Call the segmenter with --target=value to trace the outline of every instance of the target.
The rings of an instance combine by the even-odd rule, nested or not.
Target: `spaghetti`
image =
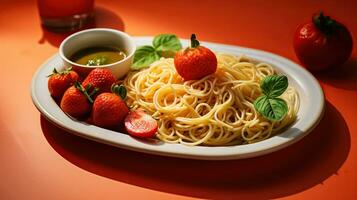
[[[249,58],[243,55],[239,57],[222,53],[217,53],[218,66],[216,73],[207,76],[200,80],[185,81],[177,74],[172,58],[162,58],[154,63],[148,68],[128,74],[123,83],[126,87],[128,92],[127,104],[135,109],[141,108],[158,120],[159,126],[157,136],[160,140],[171,143],[180,143],[188,145],[205,145],[214,146],[244,144],[257,142],[268,138],[277,133],[295,121],[299,105],[298,95],[294,88],[289,86],[281,97],[288,104],[288,112],[282,120],[277,122],[270,121],[262,117],[255,109],[253,103],[255,99],[261,95],[260,82],[264,77],[276,73],[269,64],[251,62]]]

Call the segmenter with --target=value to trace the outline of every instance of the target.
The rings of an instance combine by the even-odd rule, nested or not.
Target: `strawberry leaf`
[[[70,73],[72,71],[72,67],[68,67],[68,68],[62,71],[58,72],[56,68],[54,68],[51,74],[47,75],[47,77],[50,77],[56,74],[63,75]]]
[[[111,89],[112,89],[112,92],[121,97],[122,101],[123,100],[125,99],[127,95],[127,91],[124,85],[120,85],[114,84]]]

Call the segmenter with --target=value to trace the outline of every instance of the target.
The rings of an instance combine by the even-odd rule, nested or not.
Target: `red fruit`
[[[93,88],[98,88],[98,90],[97,94],[98,94],[111,91],[111,86],[115,83],[116,79],[115,77],[109,69],[103,68],[97,68],[93,70],[92,70],[85,79],[82,84],[85,89],[90,83]]]
[[[122,123],[129,112],[129,110],[122,98],[117,95],[113,93],[103,93],[96,97],[96,98],[93,105],[92,118],[94,124],[101,127],[106,128],[113,128],[117,127]]]
[[[86,76],[87,78],[88,74],[95,68],[81,67],[77,66],[73,66],[73,71],[77,72],[78,75],[82,78],[83,78],[82,81]]]
[[[50,76],[49,74],[48,84],[48,88],[51,95],[53,97],[57,99],[60,99],[64,93],[68,88],[74,84],[74,82],[78,80],[79,78],[78,74],[69,68],[63,71],[59,72],[54,68],[53,72]]]
[[[206,47],[200,46],[199,42],[196,38],[195,34],[192,34],[191,39],[191,46],[176,53],[174,59],[175,67],[179,75],[186,80],[197,80],[215,72],[217,68],[217,59],[214,53]]]
[[[62,98],[60,105],[61,109],[66,113],[71,116],[75,118],[81,118],[87,116],[90,112],[92,107],[91,102],[93,102],[90,96],[84,88],[77,82],[75,82],[75,86],[72,86],[66,90]]]
[[[297,28],[294,38],[294,47],[296,55],[302,64],[307,68],[311,70],[321,70],[340,65],[344,63],[351,55],[353,44],[351,35],[347,28],[342,24],[321,13],[314,16],[312,21],[301,25]]]
[[[125,125],[126,129],[130,135],[143,138],[148,138],[153,137],[156,133],[158,129],[158,125],[156,120],[152,118],[153,117],[149,115],[144,112],[144,111],[139,109],[139,110],[134,111],[129,113],[125,119]]]

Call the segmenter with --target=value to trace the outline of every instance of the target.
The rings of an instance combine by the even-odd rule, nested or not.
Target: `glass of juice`
[[[37,0],[40,18],[42,24],[45,28],[55,32],[63,32],[74,31],[82,28],[93,21],[94,17],[93,6],[94,8],[94,0]]]

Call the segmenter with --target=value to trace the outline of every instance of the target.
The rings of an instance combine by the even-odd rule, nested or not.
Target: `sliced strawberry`
[[[128,132],[130,135],[142,138],[148,138],[152,137],[156,134],[158,127],[157,121],[147,114],[142,110],[137,110],[129,113],[125,119],[125,127]]]

